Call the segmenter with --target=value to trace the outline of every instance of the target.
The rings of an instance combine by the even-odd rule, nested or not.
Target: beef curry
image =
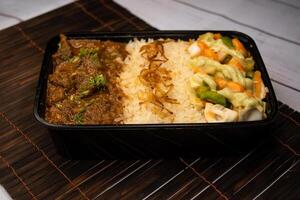
[[[123,67],[122,63],[127,55],[125,48],[125,44],[111,41],[87,40],[69,40],[62,34],[57,52],[53,56],[53,73],[49,74],[47,85],[47,92],[45,118],[48,122],[58,124],[116,124],[121,123],[122,109],[122,100],[124,93],[117,86],[117,80]]]

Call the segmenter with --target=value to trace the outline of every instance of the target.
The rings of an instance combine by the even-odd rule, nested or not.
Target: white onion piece
[[[264,119],[264,114],[265,113],[261,112],[255,108],[245,108],[247,109],[243,109],[239,110],[239,121],[253,121],[260,120]]]
[[[226,108],[223,106],[219,104],[216,104],[206,103],[204,111],[204,115],[208,123],[209,122],[232,122],[237,121],[238,115],[238,114],[236,111]]]
[[[200,55],[201,51],[201,49],[197,44],[197,42],[195,42],[191,44],[187,50],[192,57],[199,55]]]

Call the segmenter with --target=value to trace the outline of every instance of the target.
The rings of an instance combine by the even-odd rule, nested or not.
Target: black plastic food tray
[[[37,120],[50,129],[50,133],[54,140],[58,150],[62,155],[74,158],[90,158],[99,157],[103,158],[134,157],[165,157],[183,155],[189,155],[195,153],[211,153],[238,152],[245,149],[253,143],[263,138],[269,131],[269,126],[277,114],[277,102],[270,79],[260,54],[253,39],[244,33],[233,31],[218,31],[204,30],[202,31],[169,31],[135,32],[112,32],[90,33],[70,33],[64,34],[70,39],[85,39],[108,40],[122,42],[127,42],[135,38],[142,39],[146,39],[151,38],[155,39],[164,38],[181,39],[182,40],[197,39],[199,35],[208,32],[220,33],[230,37],[236,37],[245,44],[245,47],[249,50],[255,61],[255,69],[261,70],[262,78],[269,91],[266,98],[267,106],[267,118],[259,121],[220,123],[195,123],[173,124],[149,124],[127,125],[60,125],[48,123],[44,118],[47,81],[48,75],[52,73],[53,68],[52,61],[52,56],[57,50],[60,36],[56,36],[48,42],[44,56],[37,88],[34,109],[34,114]]]

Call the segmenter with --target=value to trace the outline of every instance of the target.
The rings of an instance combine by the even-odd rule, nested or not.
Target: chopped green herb
[[[80,58],[85,57],[86,57],[90,58],[93,63],[97,66],[101,65],[100,64],[99,58],[98,55],[99,48],[80,48],[80,51],[78,55]]]
[[[98,54],[92,54],[90,57],[90,58],[92,61],[94,65],[99,66],[100,66],[100,62],[99,59]]]
[[[71,58],[70,57],[69,62],[74,63],[78,62],[80,59],[80,57],[76,56],[75,56]]]
[[[78,55],[80,57],[86,57],[84,56],[88,57],[92,57],[90,56],[94,57],[97,56],[98,58],[98,52],[99,48],[80,48],[80,51]]]
[[[59,109],[63,108],[62,107],[62,104],[60,103],[56,103],[55,106]]]
[[[84,91],[83,91],[80,93],[80,97],[85,97],[89,95],[90,94],[90,90],[86,90]]]
[[[90,78],[89,82],[90,84],[91,85],[96,88],[99,89],[104,86],[107,82],[104,76],[102,75],[104,74],[99,74],[95,76]]]
[[[83,122],[83,112],[78,112],[80,113],[75,114],[73,118],[76,123],[78,124],[82,124]]]

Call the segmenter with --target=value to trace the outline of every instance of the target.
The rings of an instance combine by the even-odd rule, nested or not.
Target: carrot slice
[[[241,72],[245,72],[245,69],[244,68],[238,59],[233,57],[229,62],[228,64],[235,67],[241,71]]]
[[[243,44],[242,45],[242,41],[241,43],[237,38],[233,38],[232,41],[232,43],[235,49],[239,51],[245,56],[247,55],[247,51]]]
[[[263,82],[262,84],[262,80],[260,71],[255,71],[253,75],[253,81],[254,95],[259,98],[260,98],[261,94],[261,89]]]
[[[219,77],[215,77],[214,79],[216,83],[217,84],[219,89],[223,89],[223,88],[227,87],[231,90],[235,92],[244,92],[245,90],[245,88],[241,85],[238,83],[232,81],[228,81],[224,79]]]
[[[201,50],[207,49],[208,47],[203,41],[199,40],[200,41],[197,41],[198,46],[202,49]]]
[[[197,73],[206,74],[202,68],[198,67],[192,67],[192,71],[195,73]]]
[[[245,89],[243,86],[238,83],[231,81],[229,81],[226,86],[227,87],[233,91],[238,92],[243,92]]]
[[[222,35],[219,33],[215,33],[217,34],[214,34],[213,38],[216,40],[221,39]]]
[[[214,78],[214,79],[219,88],[222,89],[226,87],[228,81],[222,78],[218,77]]]
[[[240,39],[234,38],[233,37],[232,42],[234,47],[238,50],[246,50],[244,46],[239,40]]]
[[[203,52],[202,55],[203,55],[210,58],[214,60],[218,60],[218,54],[211,49],[207,48],[208,49],[203,49],[205,50],[201,52]]]

